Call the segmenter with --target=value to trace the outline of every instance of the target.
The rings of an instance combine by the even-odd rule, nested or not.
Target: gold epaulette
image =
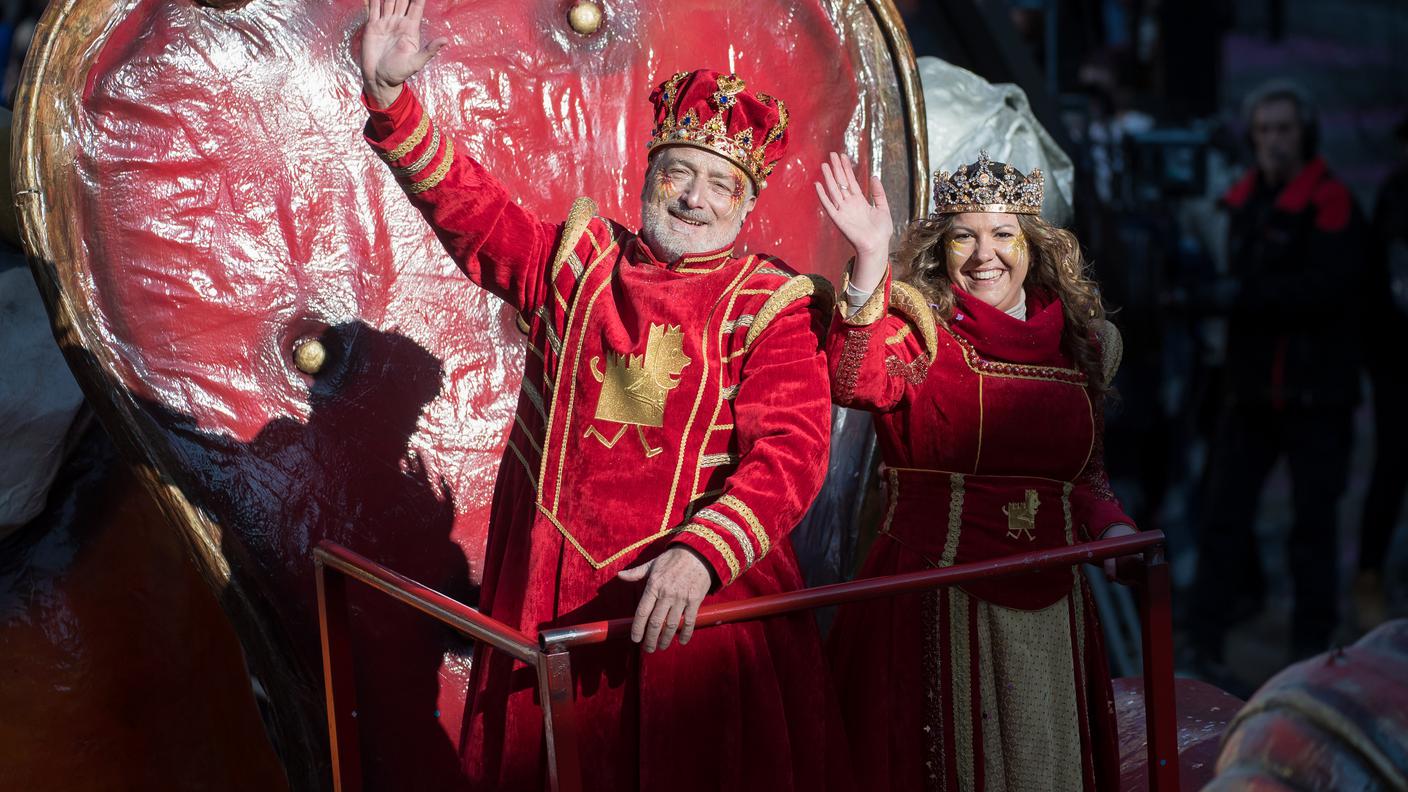
[[[1116,327],[1108,320],[1100,319],[1096,327],[1096,334],[1100,344],[1102,356],[1102,372],[1106,387],[1111,383],[1122,361],[1123,349],[1122,336]]]
[[[555,282],[564,263],[575,254],[576,246],[585,232],[591,220],[597,213],[597,206],[591,198],[583,196],[574,200],[562,228],[561,237],[550,261],[549,271],[551,280]],[[527,335],[530,331],[530,324],[527,318],[520,314],[516,318],[516,323],[520,331]]]
[[[757,313],[745,339],[744,348],[749,350],[756,339],[779,313],[792,303],[805,298],[809,299],[813,305],[829,316],[835,301],[834,288],[828,279],[818,275],[807,274],[791,277],[772,294]]]
[[[591,198],[583,196],[575,199],[564,223],[561,239],[552,259],[550,268],[551,278],[555,280],[563,264],[574,252],[577,244],[586,230],[591,220],[598,213],[598,207]]]
[[[919,334],[926,354],[931,362],[935,359],[937,353],[938,339],[937,323],[934,312],[921,292],[910,284],[900,281],[894,281],[891,286],[889,304],[891,309],[902,316],[913,325]]]

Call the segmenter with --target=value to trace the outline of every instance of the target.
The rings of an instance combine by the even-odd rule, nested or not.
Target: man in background
[[[1318,124],[1313,106],[1302,91],[1288,83],[1271,83],[1254,92],[1244,104],[1256,164],[1221,199],[1229,218],[1229,281],[1221,285],[1219,299],[1228,316],[1228,345],[1220,424],[1210,449],[1208,512],[1200,536],[1191,630],[1198,665],[1216,670],[1222,662],[1225,635],[1231,624],[1261,608],[1260,552],[1253,529],[1259,497],[1268,474],[1279,458],[1287,458],[1292,480],[1294,517],[1288,543],[1289,564],[1294,586],[1290,651],[1297,658],[1323,651],[1337,622],[1336,506],[1344,490],[1352,439],[1352,412],[1360,396],[1361,333],[1366,267],[1363,222],[1347,187],[1333,176],[1317,151]]]

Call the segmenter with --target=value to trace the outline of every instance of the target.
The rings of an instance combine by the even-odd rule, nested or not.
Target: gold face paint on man
[[[671,261],[687,254],[707,252],[723,248],[735,239],[748,213],[755,207],[757,198],[746,175],[721,156],[690,146],[671,146],[658,149],[652,155],[650,169],[642,195],[642,236],[654,252],[664,260]]]

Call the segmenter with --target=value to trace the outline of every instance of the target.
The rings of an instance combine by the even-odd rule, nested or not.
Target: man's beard
[[[701,227],[700,232],[686,237],[670,227],[671,215],[695,222],[707,222],[701,215],[680,207],[671,207],[661,202],[644,202],[642,208],[642,237],[659,260],[668,264],[686,255],[710,252],[724,248],[733,242],[741,229],[742,221],[741,213],[731,222],[725,219]]]

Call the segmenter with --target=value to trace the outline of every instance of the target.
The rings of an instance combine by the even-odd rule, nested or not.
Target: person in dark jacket
[[[1336,507],[1344,488],[1352,441],[1352,412],[1360,397],[1361,339],[1359,320],[1364,309],[1365,227],[1351,194],[1316,153],[1317,126],[1313,106],[1298,88],[1283,83],[1267,85],[1249,97],[1245,106],[1256,164],[1223,198],[1229,217],[1229,281],[1219,290],[1229,321],[1221,424],[1210,445],[1207,511],[1199,538],[1198,571],[1193,593],[1191,635],[1198,660],[1220,665],[1225,634],[1233,621],[1247,612],[1245,594],[1259,597],[1260,553],[1253,530],[1258,500],[1267,476],[1278,459],[1286,456],[1292,479],[1294,519],[1287,547],[1294,588],[1291,637],[1293,654],[1298,657],[1323,651],[1337,622]]]
[[[1366,630],[1385,619],[1384,566],[1408,485],[1408,415],[1403,408],[1408,402],[1408,377],[1401,364],[1403,339],[1408,338],[1408,116],[1395,129],[1402,151],[1402,160],[1383,184],[1377,196],[1372,223],[1369,285],[1370,299],[1365,319],[1366,337],[1366,361],[1373,394],[1375,463],[1363,511],[1358,571],[1353,590],[1359,626]]]

